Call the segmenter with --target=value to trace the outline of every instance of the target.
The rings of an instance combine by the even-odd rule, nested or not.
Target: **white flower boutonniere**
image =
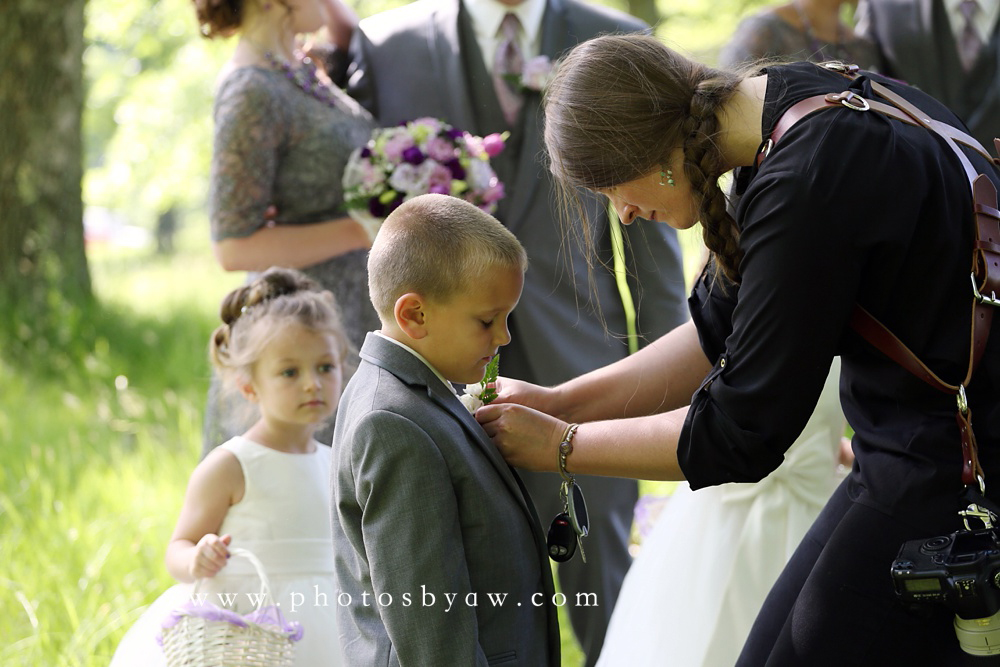
[[[484,376],[480,383],[466,386],[464,392],[459,398],[462,403],[471,413],[475,413],[478,408],[488,404],[497,397],[495,387],[495,383],[498,376],[499,360],[499,354],[496,354],[486,367]],[[494,383],[494,387],[487,387],[490,383]]]
[[[512,84],[516,85],[522,89],[540,92],[544,91],[553,76],[554,70],[554,66],[549,57],[540,55],[525,61],[519,78],[515,75],[511,76]]]

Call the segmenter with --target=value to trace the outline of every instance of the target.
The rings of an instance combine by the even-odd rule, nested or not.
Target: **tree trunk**
[[[628,0],[628,12],[634,16],[643,20],[650,25],[655,27],[659,22],[661,17],[655,0]]]
[[[53,306],[53,291],[74,303],[90,301],[91,288],[83,241],[82,173],[83,169],[81,119],[84,98],[83,73],[84,0],[3,0],[0,4],[0,295],[8,303]]]

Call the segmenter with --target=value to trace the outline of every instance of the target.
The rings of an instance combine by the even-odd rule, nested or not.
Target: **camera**
[[[1000,551],[1000,531],[989,529],[960,531],[947,535],[905,542],[891,568],[891,572],[896,593],[902,600],[913,603],[940,602],[955,612],[955,631],[962,649],[967,653],[980,656],[1000,654]]]

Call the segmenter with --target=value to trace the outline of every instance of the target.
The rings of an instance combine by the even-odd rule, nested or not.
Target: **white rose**
[[[472,159],[467,172],[466,179],[472,189],[476,191],[482,191],[494,184],[497,180],[497,176],[487,161],[476,159]]]
[[[475,413],[476,410],[484,405],[483,401],[476,395],[470,393],[466,393],[458,397],[462,403],[471,413]],[[478,389],[479,385],[474,386]]]

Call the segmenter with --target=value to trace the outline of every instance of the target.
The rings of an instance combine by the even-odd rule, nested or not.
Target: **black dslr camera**
[[[956,613],[955,628],[962,650],[974,655],[1000,655],[1000,585],[1000,530],[988,529],[959,531],[948,535],[909,541],[903,544],[891,570],[896,593],[902,600],[914,603],[941,602]]]

